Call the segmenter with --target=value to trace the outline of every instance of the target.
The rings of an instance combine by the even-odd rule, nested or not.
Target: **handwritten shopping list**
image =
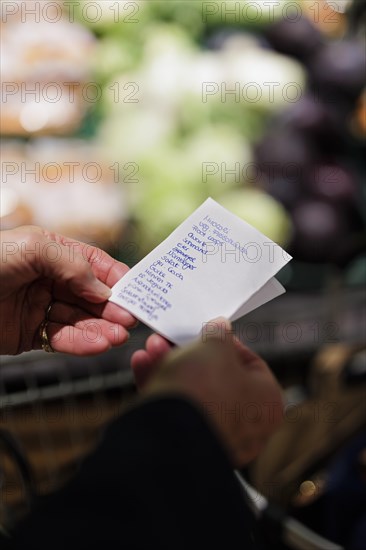
[[[230,212],[212,199],[208,198],[156,248],[130,270],[112,289],[111,302],[123,307],[144,323],[177,345],[183,345],[196,339],[207,322],[220,316],[235,320],[283,293],[285,288],[273,277],[291,258],[283,249],[246,222]]]

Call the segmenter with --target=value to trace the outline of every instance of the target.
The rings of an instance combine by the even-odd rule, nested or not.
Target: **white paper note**
[[[291,258],[282,248],[244,221],[224,208],[213,199],[209,198],[196,210],[159,245],[125,275],[112,289],[111,301],[123,307],[148,326],[177,345],[183,345],[196,339],[207,322],[220,316],[235,320],[284,292],[284,287],[273,277]]]

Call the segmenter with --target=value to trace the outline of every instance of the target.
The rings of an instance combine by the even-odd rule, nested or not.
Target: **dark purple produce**
[[[348,228],[344,217],[340,211],[332,205],[324,201],[316,200],[306,200],[294,208],[292,216],[295,231],[292,246],[293,255],[299,260],[314,262],[322,262],[333,261],[337,256],[337,248],[339,243],[343,243]]]
[[[357,99],[366,83],[366,66],[365,49],[357,40],[345,40],[328,43],[313,59],[309,67],[310,75],[313,89],[316,95],[323,97],[325,101],[331,103],[336,101],[341,96],[351,102]]]
[[[324,41],[322,35],[306,17],[302,17],[299,21],[292,21],[289,19],[284,19],[280,20],[266,30],[265,35],[270,44],[279,52],[292,56],[306,63],[311,57],[323,47]]]
[[[319,197],[332,202],[340,204],[351,204],[356,200],[357,186],[354,178],[350,172],[344,168],[336,164],[323,164],[315,167],[309,172],[309,176],[307,180],[307,186],[310,192]]]
[[[303,178],[305,174],[305,169],[315,161],[315,153],[313,148],[310,143],[303,134],[288,127],[281,127],[276,129],[272,129],[255,148],[256,159],[260,168],[269,178],[271,183],[274,177],[278,176],[287,179],[294,179],[295,175],[299,180]]]
[[[270,181],[269,177],[262,185],[267,192],[277,200],[283,204],[290,211],[295,205],[302,197],[303,191],[300,184],[298,179],[293,178],[289,177],[283,177],[277,176],[271,179]]]
[[[344,148],[345,118],[341,116],[339,112],[314,95],[307,93],[289,109],[282,114],[281,119],[282,124],[292,128],[303,134],[319,146],[326,154],[340,151]]]

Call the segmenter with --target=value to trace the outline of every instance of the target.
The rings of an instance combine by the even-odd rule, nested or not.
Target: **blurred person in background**
[[[38,499],[31,513],[1,543],[1,548],[63,550],[67,547],[87,550],[101,548],[171,549],[204,548],[256,548],[255,522],[232,468],[244,466],[256,456],[282,419],[282,396],[278,384],[263,360],[235,339],[228,321],[218,318],[222,335],[183,349],[172,350],[168,342],[154,333],[147,341],[145,350],[134,352],[132,365],[141,394],[135,405],[109,427],[95,453],[86,459],[77,477],[59,492]],[[1,233],[2,257],[0,305],[1,309],[1,354],[14,354],[33,349],[87,355],[103,352],[113,345],[123,344],[136,321],[129,313],[107,301],[111,287],[129,269],[99,249],[46,231],[38,227],[23,227]],[[83,337],[85,322],[94,327],[99,337],[93,343]],[[255,416],[247,414],[247,406],[255,404]]]

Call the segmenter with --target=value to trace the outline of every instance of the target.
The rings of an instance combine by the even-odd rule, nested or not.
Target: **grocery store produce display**
[[[3,108],[2,135],[25,136],[37,145],[27,149],[27,163],[38,162],[32,151],[44,150],[43,163],[65,165],[65,146],[50,146],[38,136],[66,135],[71,160],[76,162],[81,138],[89,143],[91,159],[81,155],[80,167],[89,160],[98,163],[101,181],[110,180],[103,192],[110,193],[110,201],[120,201],[125,242],[135,244],[137,260],[155,246],[209,195],[227,206],[280,244],[289,246],[296,259],[311,262],[335,262],[342,266],[356,256],[362,246],[365,221],[359,207],[364,191],[360,139],[364,133],[364,40],[360,34],[347,32],[346,15],[330,9],[324,0],[315,1],[312,12],[307,4],[283,1],[260,7],[251,1],[234,3],[185,1],[119,2],[100,1],[91,3],[84,2],[59,3],[62,17],[57,22],[22,20],[19,11],[2,23],[5,48],[2,52],[8,81],[15,83],[15,88],[8,88]],[[88,224],[93,228],[89,240],[98,241],[98,221],[103,215],[96,213],[92,177],[81,170],[78,196],[85,195],[80,234],[87,238]],[[62,188],[69,200],[56,202],[63,212],[55,213],[54,220],[78,217],[68,208],[74,201],[71,184]],[[31,89],[37,82],[47,92],[41,101],[21,101],[23,85]],[[39,224],[39,214],[22,194],[23,216]],[[55,90],[61,92],[61,101],[51,102]],[[73,235],[73,223],[60,226]],[[70,82],[78,82],[73,88],[74,97],[70,102]],[[106,233],[105,219],[99,233]],[[335,252],[333,242],[341,244]]]
[[[256,147],[256,157],[265,174],[264,185],[268,192],[282,202],[291,216],[294,229],[291,249],[297,259],[312,262],[329,262],[343,267],[364,251],[366,246],[364,211],[362,205],[365,192],[365,168],[362,159],[362,146],[360,126],[355,123],[357,104],[365,84],[365,45],[356,36],[326,42],[318,30],[308,21],[302,20],[295,23],[281,20],[268,28],[265,33],[271,45],[280,51],[302,61],[307,72],[308,80],[306,92],[300,101],[273,120],[270,130]]]

